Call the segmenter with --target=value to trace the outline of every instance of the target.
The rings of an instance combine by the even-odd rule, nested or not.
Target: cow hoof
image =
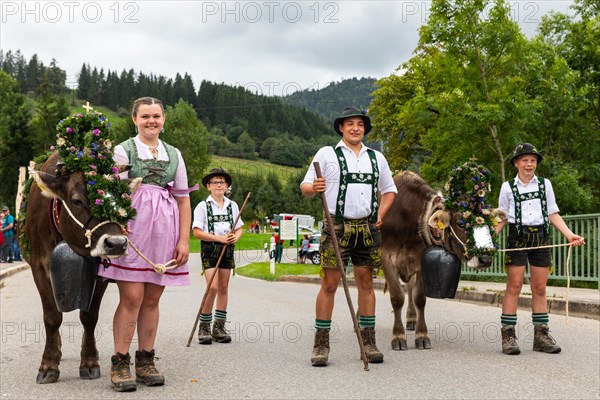
[[[417,349],[431,349],[431,343],[430,339],[426,338],[421,338],[423,339],[415,339],[415,345]]]
[[[58,381],[60,373],[59,371],[55,371],[51,370],[46,372],[40,371],[38,374],[36,378],[36,383],[39,384],[43,384],[54,383]]]
[[[93,367],[91,368],[80,368],[79,373],[81,379],[87,380],[92,379],[96,379],[100,378],[101,374],[100,369],[99,367]]]
[[[396,340],[392,341],[392,350],[399,351],[403,350],[407,350],[407,341],[405,340]]]
[[[411,331],[415,331],[416,325],[416,323],[414,322],[407,322],[406,325],[406,330]]]

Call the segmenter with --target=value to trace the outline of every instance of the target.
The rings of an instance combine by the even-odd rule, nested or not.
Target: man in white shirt
[[[311,197],[318,193],[325,193],[330,213],[335,221],[335,231],[343,263],[351,259],[358,293],[359,324],[368,361],[372,363],[383,363],[383,354],[376,348],[375,331],[375,297],[373,289],[372,271],[381,268],[381,239],[380,230],[382,218],[391,206],[397,192],[388,163],[381,153],[369,148],[362,143],[363,138],[372,128],[370,118],[361,110],[347,106],[333,124],[333,128],[343,139],[334,147],[328,146],[320,149],[315,156],[300,187],[305,196]],[[329,230],[326,225],[321,236],[320,254],[323,273],[321,288],[316,301],[315,340],[311,360],[313,366],[327,366],[329,351],[329,335],[335,295],[341,276],[337,263]],[[317,178],[314,166],[314,161],[319,162],[323,178]]]

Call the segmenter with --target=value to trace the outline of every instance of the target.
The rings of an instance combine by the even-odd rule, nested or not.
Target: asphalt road
[[[377,292],[377,341],[385,357],[384,364],[370,365],[370,371],[364,371],[343,290],[338,290],[333,318],[334,326],[329,367],[312,368],[309,361],[313,338],[314,302],[318,285],[279,282],[272,283],[235,276],[231,282],[227,326],[233,337],[233,343],[201,346],[194,340],[189,348],[185,346],[204,290],[204,278],[199,276],[198,254],[192,256],[193,271],[191,287],[167,288],[161,302],[161,318],[156,348],[158,358],[157,367],[166,375],[166,385],[162,387],[139,387],[135,393],[118,394],[110,389],[109,372],[112,349],[112,316],[118,301],[116,286],[110,285],[105,297],[97,330],[97,340],[101,358],[102,378],[92,381],[79,380],[78,373],[81,330],[77,312],[66,313],[63,325],[63,355],[60,382],[49,385],[36,385],[35,380],[44,346],[43,322],[40,301],[29,270],[4,279],[0,295],[1,335],[0,362],[0,399],[64,398],[68,399],[137,398],[266,398],[289,399],[409,398],[472,399],[491,398],[600,399],[600,323],[596,320],[551,315],[551,332],[564,350],[558,356],[531,351],[533,333],[529,312],[519,311],[521,356],[507,356],[500,353],[499,308],[428,298],[427,318],[433,349],[416,350],[410,333],[408,351],[394,352],[390,346],[392,315],[388,296]]]

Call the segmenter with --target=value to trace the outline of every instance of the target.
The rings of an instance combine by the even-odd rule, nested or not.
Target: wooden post
[[[19,175],[15,205],[14,214],[15,218],[19,218],[19,215],[23,197],[24,184],[27,178],[27,171],[26,167],[22,166],[19,169]]]

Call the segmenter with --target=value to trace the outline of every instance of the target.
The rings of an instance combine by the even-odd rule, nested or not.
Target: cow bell
[[[421,265],[421,272],[423,280],[425,295],[432,298],[454,298],[460,278],[461,268],[461,263],[458,257],[440,246],[428,246],[422,254]]]
[[[99,259],[91,257],[83,257],[74,252],[66,242],[62,241],[53,249],[50,265],[50,275],[54,297],[57,307],[60,312],[68,312],[77,309],[88,312],[95,288]]]

